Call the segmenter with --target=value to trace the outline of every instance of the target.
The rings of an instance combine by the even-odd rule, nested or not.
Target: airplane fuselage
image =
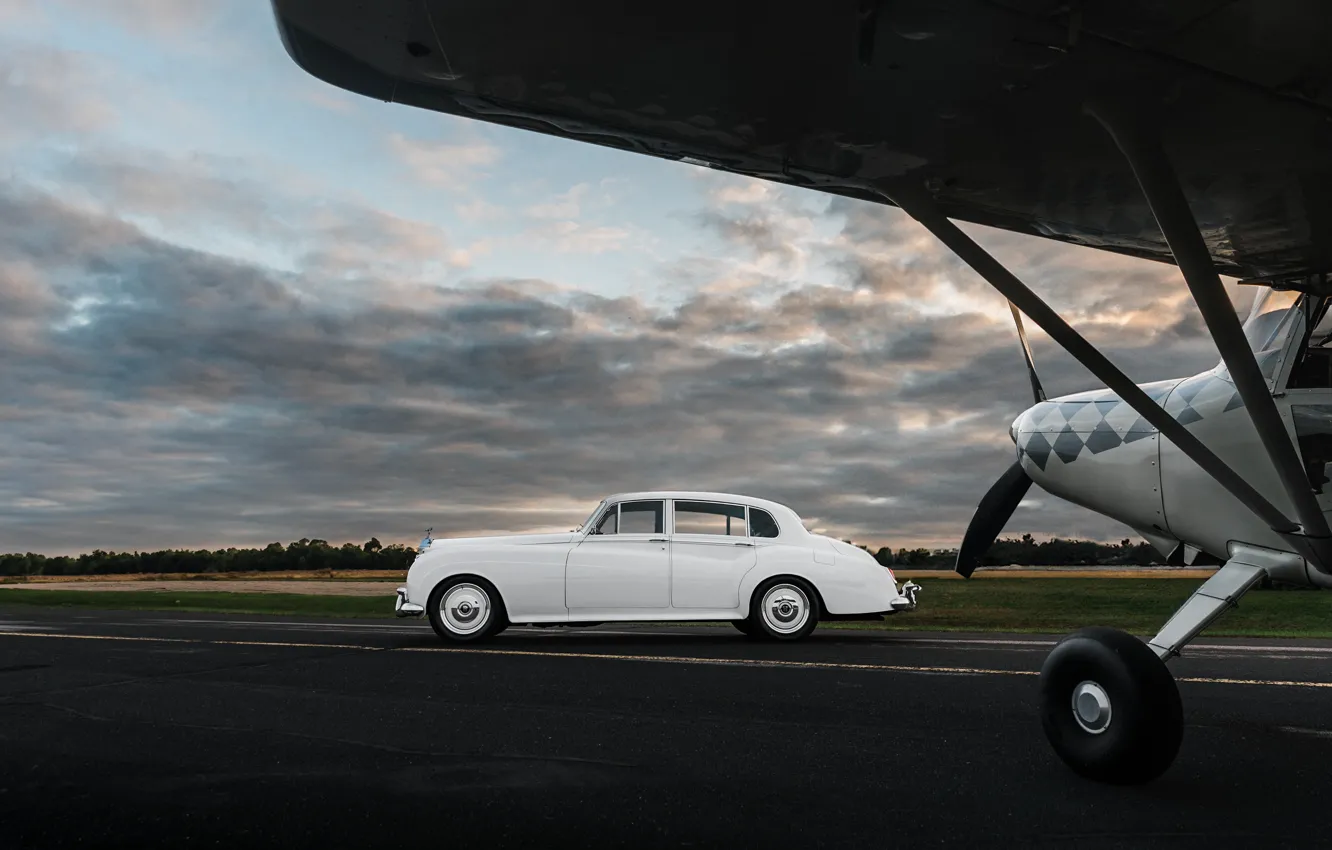
[[[1166,556],[1182,541],[1223,560],[1232,541],[1285,550],[1290,547],[1241,503],[1214,482],[1206,473],[1110,390],[1097,390],[1067,395],[1033,405],[1015,420],[1011,430],[1023,468],[1034,482],[1050,493],[1131,526]],[[1269,499],[1286,510],[1290,506],[1234,385],[1220,368],[1186,378],[1143,384],[1141,388]],[[1284,420],[1291,422],[1292,399],[1288,396],[1276,399]]]

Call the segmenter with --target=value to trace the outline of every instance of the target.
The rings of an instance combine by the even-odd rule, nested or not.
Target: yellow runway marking
[[[952,675],[1039,676],[1038,671],[964,667],[870,664],[835,662],[721,658],[700,656],[678,656],[493,649],[458,647],[391,647],[322,643],[216,640],[182,638],[31,632],[0,632],[0,637],[41,638],[210,645],[335,649],[375,652],[418,652],[624,661],[766,668],[812,669],[895,672]],[[1332,688],[1332,682],[1245,679],[1216,677],[1179,677],[1178,682],[1192,683],[1299,688]]]
[[[604,653],[546,652],[537,651],[440,647],[403,647],[399,651],[485,654],[540,657],[559,657],[686,664],[705,664],[729,666],[795,668],[812,669],[834,669],[953,674],[971,674],[1034,676],[1039,674],[1035,671],[1026,671],[982,668],[919,666],[825,662],[678,656],[635,655]]]

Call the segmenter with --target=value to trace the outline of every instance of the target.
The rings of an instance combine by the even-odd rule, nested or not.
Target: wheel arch
[[[431,576],[425,583],[425,597],[427,606],[435,604],[435,595],[445,584],[459,580],[469,579],[482,581],[494,588],[498,597],[496,601],[507,615],[507,606],[505,602],[505,590],[502,582],[496,581],[495,577],[485,570],[476,570],[467,568],[475,565],[456,565],[456,569],[448,565],[442,565],[437,574],[433,572]]]

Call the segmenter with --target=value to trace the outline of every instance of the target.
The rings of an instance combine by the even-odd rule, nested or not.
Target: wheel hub
[[[769,590],[765,596],[762,605],[763,617],[769,628],[780,633],[791,633],[803,628],[809,617],[809,604],[802,591],[790,585],[779,585]]]
[[[489,618],[490,601],[488,595],[480,587],[470,584],[460,584],[450,589],[445,595],[440,606],[445,626],[451,631],[460,634],[470,634],[485,626]]]
[[[1112,707],[1108,694],[1098,683],[1087,680],[1080,683],[1074,688],[1072,696],[1072,708],[1075,719],[1082,729],[1091,734],[1101,734],[1109,727],[1112,717]]]

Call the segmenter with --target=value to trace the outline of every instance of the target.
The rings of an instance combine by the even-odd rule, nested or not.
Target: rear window
[[[780,532],[778,526],[771,514],[764,510],[751,507],[749,511],[749,524],[750,536],[758,538],[776,538]]]

